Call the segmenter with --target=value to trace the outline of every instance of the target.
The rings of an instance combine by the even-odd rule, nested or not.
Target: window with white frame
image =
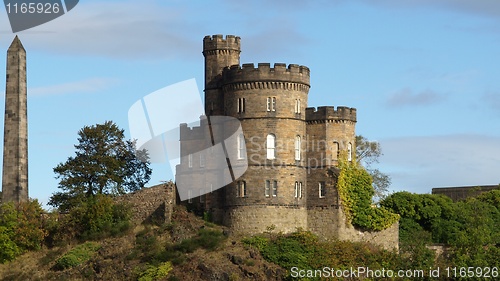
[[[352,161],[352,144],[350,143],[348,143],[347,151],[348,157],[348,161]]]
[[[300,114],[301,112],[301,101],[300,99],[296,99],[295,102],[295,112],[296,114]]]
[[[277,197],[278,183],[275,179],[273,182],[272,192],[272,196],[274,197]]]
[[[301,138],[300,136],[296,136],[295,141],[295,160],[301,160]]]
[[[326,194],[325,182],[319,182],[319,186],[318,184],[319,190],[319,198],[324,198]]]
[[[237,140],[237,144],[238,148],[237,155],[238,159],[244,159],[246,158],[246,154],[245,141],[244,136],[243,134],[239,134]]]
[[[276,158],[276,139],[275,135],[271,134],[268,134],[266,140],[267,158],[267,159],[271,159],[271,160]]]
[[[268,97],[267,100],[267,110],[268,112],[272,112],[276,111],[276,97]]]
[[[188,167],[191,168],[193,167],[193,156],[194,155],[190,154],[188,156]]]
[[[237,113],[244,113],[245,111],[245,98],[238,98],[237,109]]]
[[[299,182],[299,186],[298,193],[299,198],[302,198],[302,182]]]
[[[246,182],[244,181],[238,181],[237,186],[237,197],[246,197],[247,195]]]
[[[298,198],[302,198],[302,182],[300,182],[296,181],[295,184],[295,196],[293,197]]]
[[[193,198],[192,194],[192,190],[188,190],[188,203],[192,203],[192,196]]]

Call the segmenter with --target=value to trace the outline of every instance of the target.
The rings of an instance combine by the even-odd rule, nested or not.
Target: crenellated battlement
[[[226,67],[223,71],[223,78],[224,84],[244,83],[253,82],[284,82],[302,84],[308,89],[310,86],[310,71],[308,67],[295,64],[291,64],[287,65],[283,63],[275,63],[273,68],[270,63],[258,63],[257,67],[252,63],[246,63],[241,66],[237,65],[234,65],[230,67]]]
[[[206,117],[202,115],[201,117],[200,115],[200,124],[195,126],[189,127],[187,123],[181,123],[180,126],[180,140],[184,141],[189,140],[201,140],[205,138],[207,134],[206,130],[208,125],[208,121]]]
[[[338,120],[344,120],[349,121],[356,122],[356,110],[357,109],[343,106],[338,106],[335,110],[335,106],[321,106],[317,108],[312,107],[306,108],[306,122],[315,121]]]
[[[222,35],[218,34],[218,35],[209,36],[205,36],[203,40],[203,51],[204,53],[212,51],[231,50],[240,52],[240,37],[232,35],[226,35],[226,38]]]

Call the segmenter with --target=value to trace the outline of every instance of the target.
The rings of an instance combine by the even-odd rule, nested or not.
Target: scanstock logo
[[[242,127],[238,119],[226,116],[204,116],[204,110],[195,79],[190,79],[158,90],[142,98],[131,106],[128,113],[129,126],[132,138],[137,140],[137,150],[147,150],[151,163],[158,163],[169,162],[172,174],[176,176],[176,184],[179,196],[182,201],[208,193],[220,188],[234,181],[242,175],[248,168],[247,157],[241,157],[241,153],[246,154],[246,146],[244,142]]]
[[[78,4],[79,0],[66,0],[62,1],[52,0],[39,1],[31,0],[26,1],[4,0],[5,8],[10,22],[11,28],[14,33],[28,29],[45,23],[55,19],[63,15],[71,10]]]

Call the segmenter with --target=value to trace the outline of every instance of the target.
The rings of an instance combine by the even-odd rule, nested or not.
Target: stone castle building
[[[276,63],[272,66],[268,63],[259,63],[256,67],[253,63],[240,65],[240,37],[215,35],[205,37],[203,41],[203,53],[205,60],[205,113],[208,118],[212,116],[229,116],[239,119],[244,134],[238,136],[237,144],[226,148],[235,151],[236,159],[230,159],[233,166],[243,162],[248,163],[248,168],[243,175],[222,188],[214,190],[202,181],[189,192],[202,195],[185,202],[190,207],[209,214],[214,221],[230,227],[233,232],[247,234],[261,233],[270,228],[276,231],[291,232],[300,228],[311,231],[326,239],[342,239],[371,241],[389,248],[398,248],[398,225],[381,232],[371,233],[359,231],[346,225],[345,219],[336,186],[336,167],[340,152],[345,151],[350,161],[355,150],[356,108],[326,106],[315,108],[307,107],[310,84],[310,71],[308,67],[291,64]],[[198,159],[193,159],[193,155],[183,158],[177,167],[176,180],[199,170],[209,169],[209,158],[200,154]],[[190,128],[183,124],[181,128],[181,156],[186,146],[200,147],[200,128]]]
[[[2,189],[2,202],[22,202],[28,200],[28,153],[27,108],[27,85],[26,62],[26,52],[19,38],[16,36],[7,51],[6,80],[5,103],[4,136]]]

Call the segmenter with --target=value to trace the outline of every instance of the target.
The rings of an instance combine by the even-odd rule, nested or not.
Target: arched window
[[[340,153],[340,147],[338,142],[334,142],[333,145],[332,157],[336,157],[337,161],[338,160]]]
[[[301,160],[301,138],[300,136],[296,136],[295,141],[295,160]]]
[[[276,153],[275,149],[276,145],[276,139],[275,135],[271,134],[270,134],[268,135],[267,136],[266,142],[267,154],[267,159],[275,159],[276,157]]]
[[[245,159],[246,157],[246,151],[244,135],[243,134],[239,134],[237,140],[238,151],[237,152],[238,159]]]
[[[350,143],[348,143],[347,151],[348,155],[348,161],[352,161],[352,144]]]

